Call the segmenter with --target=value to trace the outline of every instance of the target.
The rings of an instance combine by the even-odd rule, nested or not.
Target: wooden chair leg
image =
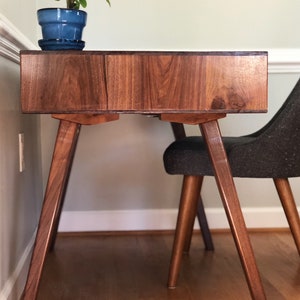
[[[280,199],[289,225],[299,254],[300,256],[300,221],[298,211],[289,182],[287,178],[274,178],[273,180],[274,182]]]
[[[231,229],[246,277],[252,298],[257,300],[266,298],[258,270],[256,264],[255,258],[246,227],[235,187],[225,149],[224,148],[217,120],[214,120],[200,125],[201,132],[205,140],[214,170],[215,177],[223,203]]]
[[[200,183],[199,192],[197,193],[198,197],[198,203],[197,210],[195,213],[195,218],[197,217],[198,221],[205,247],[205,250],[209,251],[213,251],[214,247],[212,238],[208,224],[204,207],[201,195],[201,190],[204,177],[200,176]],[[194,224],[193,223],[190,229],[189,229],[187,234],[186,235],[184,250],[183,249],[184,253],[188,253],[190,249],[191,242],[193,233]]]
[[[51,235],[53,233],[55,220],[61,205],[62,195],[64,191],[68,173],[79,133],[80,125],[69,121],[61,121],[58,131],[50,172],[39,224],[28,275],[23,295],[23,300],[32,300],[36,299],[38,288],[47,251],[49,247]]]
[[[199,193],[198,194],[199,196],[197,212],[197,216],[200,227],[206,250],[214,250],[212,239],[209,228],[202,200],[200,193],[203,180],[202,176]],[[179,123],[171,122],[171,124],[174,136],[176,140],[179,140],[186,137],[184,126],[182,123]],[[186,239],[184,249],[184,253],[188,253],[190,248],[193,230],[194,225],[193,227],[192,225],[186,236]],[[196,217],[196,213],[195,211],[195,215]]]
[[[169,288],[175,288],[179,274],[180,266],[182,260],[182,256],[186,240],[186,236],[190,229],[193,225],[195,218],[195,213],[197,206],[197,202],[200,189],[201,182],[201,178],[197,176],[184,176],[179,210],[174,241],[173,249],[172,254],[169,272],[168,285]]]
[[[214,251],[214,246],[212,238],[208,224],[207,220],[203,203],[202,198],[200,193],[198,200],[197,217],[201,231],[203,239],[205,246],[205,250],[210,251]]]
[[[190,221],[188,222],[189,226],[186,230],[185,239],[184,245],[183,254],[188,254],[190,249],[192,239],[194,228],[195,219],[197,214],[197,208],[196,206],[193,214],[191,214],[193,222]],[[195,195],[193,195],[193,200],[196,196],[198,199],[198,196],[200,193],[203,180],[203,177],[199,176],[197,176],[199,181],[195,187],[194,191]],[[186,180],[183,180],[182,187],[184,186],[184,181]],[[203,211],[203,212],[205,216],[205,211]],[[176,230],[177,232],[177,228],[176,226]],[[184,178],[186,177],[185,175]]]

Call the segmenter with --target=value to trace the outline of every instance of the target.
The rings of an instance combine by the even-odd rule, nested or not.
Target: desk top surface
[[[110,112],[145,113],[222,113],[263,112],[267,111],[267,52],[248,51],[238,52],[188,52],[102,51],[21,51],[21,95],[22,111],[28,113],[103,113]]]

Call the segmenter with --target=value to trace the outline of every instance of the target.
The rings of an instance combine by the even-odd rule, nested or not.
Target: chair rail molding
[[[27,50],[29,49],[36,50],[37,48],[33,43],[14,26],[6,17],[0,14],[0,55],[18,64],[19,64],[20,60],[19,55],[20,50]]]
[[[286,48],[288,49],[272,49],[268,50],[268,73],[274,74],[275,73],[279,74],[286,73],[300,73],[300,49],[290,49]]]

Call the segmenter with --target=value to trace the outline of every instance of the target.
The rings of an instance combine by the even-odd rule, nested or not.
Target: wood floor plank
[[[38,300],[94,300],[99,299],[116,300],[155,299],[182,300],[207,299],[230,300],[246,300],[251,299],[244,275],[232,237],[230,233],[213,233],[215,252],[204,251],[204,246],[200,234],[194,234],[189,255],[184,256],[177,289],[169,290],[166,285],[173,241],[173,234],[165,234],[96,235],[76,236],[59,236],[54,251],[48,255],[42,277],[39,293]],[[290,232],[251,232],[250,237],[265,290],[268,299],[277,300],[285,299],[292,300],[300,299],[300,260]]]

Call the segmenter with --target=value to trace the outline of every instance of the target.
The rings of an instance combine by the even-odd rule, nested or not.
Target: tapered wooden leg
[[[213,251],[214,250],[214,246],[212,238],[208,224],[207,220],[203,203],[202,199],[201,194],[199,194],[197,212],[197,217],[201,231],[203,239],[205,246],[205,250],[209,251]]]
[[[197,212],[197,216],[201,231],[206,250],[214,250],[212,239],[208,225],[208,224],[201,196],[199,191],[198,195],[199,195],[198,205]],[[177,141],[186,137],[184,126],[182,123],[176,123],[172,122],[169,124],[171,124],[174,136]],[[188,253],[190,248],[193,231],[193,226],[192,226],[189,231],[186,235],[186,239],[184,249],[184,253]],[[201,189],[202,184],[203,180],[203,177],[201,180],[200,191]],[[196,211],[195,214],[196,216]]]
[[[299,254],[300,256],[300,221],[298,211],[289,182],[287,178],[273,178],[274,182],[284,210],[286,216],[297,248]]]
[[[249,238],[235,187],[227,158],[226,152],[223,145],[217,120],[215,120],[200,125],[201,132],[206,142],[214,170],[215,176],[219,190],[227,216],[238,252],[240,256],[241,262],[244,269],[248,285],[253,299],[266,299],[259,273],[257,268],[253,251]]]
[[[49,177],[39,224],[28,275],[26,284],[23,295],[23,299],[28,300],[32,300],[36,299],[38,288],[47,251],[49,247],[50,239],[53,232],[55,220],[60,208],[60,203],[65,186],[75,147],[79,132],[80,125],[69,121],[61,121],[58,132]]]
[[[184,245],[183,252],[183,254],[187,255],[189,253],[191,245],[194,229],[194,225],[197,213],[197,208],[196,210],[192,216],[193,220],[193,222],[190,222],[190,226],[186,229]],[[176,226],[175,232],[177,231],[177,227]],[[203,235],[202,236],[203,238]]]
[[[183,253],[188,254],[190,249],[191,243],[192,238],[194,229],[194,221],[196,217],[197,211],[197,207],[193,215],[193,222],[189,222],[189,228],[188,226],[186,232],[185,237],[185,241],[184,246]],[[198,196],[200,193],[203,180],[203,177],[199,176],[199,183],[197,186],[197,191],[195,188],[195,195],[193,196],[193,200],[195,196],[196,197],[198,198]],[[205,213],[203,210],[204,214],[204,215],[206,219]],[[182,187],[184,184],[184,179],[183,182]],[[176,229],[177,231],[177,228]]]
[[[92,125],[104,123],[120,119],[118,114],[84,114],[53,114],[52,117],[59,120],[63,120],[84,125]],[[66,190],[67,190],[69,175],[70,177],[71,168],[73,160],[75,153],[77,141],[78,137],[74,141],[74,146],[72,149],[72,153],[70,153],[71,157],[70,158],[69,166],[66,173],[66,177],[65,181],[64,188],[60,196],[59,202],[59,206],[54,220],[50,238],[49,250],[52,251],[54,248],[58,229],[59,223],[60,218],[64,202]],[[79,129],[78,132],[79,135]]]
[[[197,216],[198,221],[205,247],[205,250],[209,251],[213,251],[214,249],[212,238],[208,224],[204,207],[201,195],[201,190],[203,182],[203,177],[199,176],[200,183],[199,190],[197,193],[198,197],[198,202],[197,208],[195,212],[195,217]],[[185,240],[184,253],[188,253],[189,252],[192,238],[194,226],[191,222],[191,226],[185,236],[186,236]]]
[[[60,198],[58,201],[58,206],[53,223],[53,224],[50,237],[49,250],[49,251],[53,251],[55,244],[57,234],[59,225],[60,218],[63,207],[66,192],[70,175],[72,167],[73,159],[75,154],[79,133],[79,129],[76,134],[76,136],[74,136],[74,144],[71,151],[68,165],[65,176],[65,184],[64,182],[62,193],[60,194]]]
[[[168,287],[171,288],[177,287],[176,286],[178,276],[184,248],[186,239],[185,240],[186,234],[190,229],[194,222],[195,218],[195,213],[197,206],[198,195],[200,190],[201,180],[200,176],[184,176],[181,197],[178,217],[177,222],[172,254],[169,272]]]

